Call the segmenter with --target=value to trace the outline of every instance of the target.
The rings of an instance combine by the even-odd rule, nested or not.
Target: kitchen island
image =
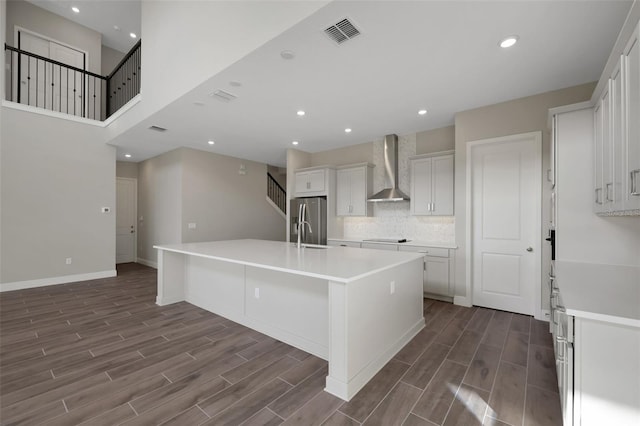
[[[224,241],[153,246],[158,250],[158,286],[157,305],[164,305],[185,301],[275,338],[328,361],[329,367],[325,390],[345,400],[349,400],[406,344],[424,327],[422,290],[423,256],[418,253],[397,252],[393,253],[345,247],[313,247],[297,248],[291,243],[257,240]]]

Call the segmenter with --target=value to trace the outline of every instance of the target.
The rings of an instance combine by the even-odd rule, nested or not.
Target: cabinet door
[[[594,211],[597,213],[603,211],[603,194],[602,181],[603,177],[602,162],[603,138],[603,103],[601,99],[596,106],[594,110],[594,194],[593,192],[594,200]]]
[[[339,216],[348,216],[351,212],[351,174],[349,169],[337,170],[336,183],[336,214]]]
[[[295,194],[309,192],[309,187],[308,172],[301,172],[295,174]]]
[[[611,170],[608,175],[605,175],[605,200],[610,203],[610,210],[615,211],[623,210],[623,179],[624,175],[623,171],[624,165],[624,122],[623,118],[624,104],[624,97],[622,71],[621,65],[624,59],[623,56],[612,74],[611,81],[611,142],[609,146]]]
[[[432,160],[432,203],[431,214],[441,216],[449,216],[453,215],[454,209],[454,159],[453,155],[445,155],[447,156],[435,157]]]
[[[449,275],[449,259],[429,256],[425,256],[424,290],[424,292],[446,296],[450,296]]]
[[[365,167],[361,167],[350,170],[350,191],[351,199],[350,203],[351,207],[351,215],[356,216],[367,216],[367,194],[366,179],[367,181],[366,172],[367,172]]]
[[[410,202],[411,214],[416,215],[431,215],[432,184],[431,178],[432,174],[432,159],[429,158],[422,159],[413,161],[411,167],[411,187]]]
[[[325,190],[325,170],[316,170],[314,171],[308,172],[309,190],[311,192],[319,192]]]
[[[624,52],[624,76],[625,82],[624,86],[625,94],[626,117],[625,158],[625,165],[624,176],[625,188],[623,200],[625,210],[640,209],[640,39],[640,23],[635,31]]]
[[[611,211],[612,207],[612,188],[613,184],[612,167],[612,147],[613,143],[612,136],[611,109],[612,111],[612,82],[610,78],[608,88],[604,92],[602,96],[602,141],[601,176],[603,211]]]

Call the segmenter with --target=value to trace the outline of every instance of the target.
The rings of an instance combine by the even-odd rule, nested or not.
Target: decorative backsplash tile
[[[344,238],[351,239],[392,238],[404,238],[423,241],[453,243],[455,239],[455,225],[453,217],[410,216],[410,202],[383,202],[374,204],[374,217],[344,217]],[[408,196],[410,192],[409,157],[416,155],[416,134],[399,136],[398,153],[398,187]],[[375,165],[373,178],[374,193],[384,189],[383,144],[383,140],[375,140],[373,144],[373,161]]]

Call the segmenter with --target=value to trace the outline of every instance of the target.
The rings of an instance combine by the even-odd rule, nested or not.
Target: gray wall
[[[455,149],[455,126],[448,126],[446,127],[416,133],[416,155],[452,150]]]
[[[182,151],[183,178],[182,185],[182,242],[190,242],[248,238],[285,241],[285,220],[266,200],[267,190],[267,168],[266,164],[185,148]],[[188,229],[188,223],[196,223],[196,229]],[[242,165],[246,174],[239,174]]]
[[[116,163],[116,176],[126,178],[138,178],[138,163],[118,161]]]
[[[105,144],[103,128],[2,107],[0,161],[1,234],[0,282],[5,283],[115,270],[115,148]],[[111,208],[111,213],[101,213],[102,206]],[[73,258],[71,266],[64,263],[67,257]]]
[[[11,46],[18,47],[14,41],[14,30],[16,25],[87,52],[88,58],[88,70],[98,74],[102,72],[101,61],[101,34],[88,28],[22,0],[12,0],[7,2],[6,29],[6,43]]]
[[[455,118],[455,230],[457,244],[455,282],[457,296],[467,297],[466,288],[466,165],[467,143],[477,140],[537,131],[542,131],[543,138],[542,193],[542,238],[548,233],[550,186],[546,180],[546,171],[549,167],[550,151],[550,138],[548,126],[548,109],[589,100],[596,83],[586,84],[483,107],[458,113]],[[549,267],[550,251],[549,244],[542,244],[542,277],[544,278]],[[548,290],[543,284],[542,289],[543,309],[547,308]]]
[[[285,240],[285,221],[266,200],[267,165],[264,164],[187,148],[181,148],[139,163],[138,181],[138,216],[144,217],[138,228],[138,258],[156,263],[157,255],[153,245],[158,244],[248,238],[278,240]],[[245,167],[246,175],[238,174],[241,163]],[[196,229],[188,229],[188,223],[196,223]]]
[[[124,57],[126,53],[121,52],[104,45],[101,45],[101,75],[106,76],[110,74]]]
[[[170,152],[139,163],[138,174],[138,219],[143,218],[138,224],[137,257],[152,262],[157,262],[157,255],[153,245],[157,244],[178,243],[182,242],[181,227],[182,155],[181,150],[175,150]]]

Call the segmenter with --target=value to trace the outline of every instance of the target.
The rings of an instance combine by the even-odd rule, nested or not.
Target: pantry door
[[[470,218],[471,283],[474,305],[530,315],[534,315],[540,306],[541,276],[541,161],[542,140],[540,132],[529,133],[473,142],[468,145],[469,176],[468,176],[471,213]]]

